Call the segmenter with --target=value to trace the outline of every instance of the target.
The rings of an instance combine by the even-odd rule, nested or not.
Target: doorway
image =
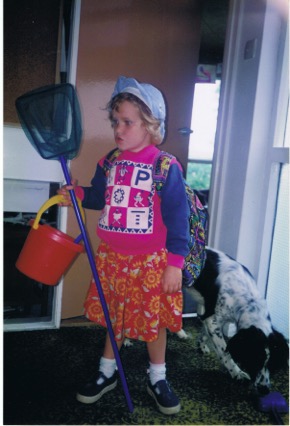
[[[34,281],[20,273],[16,268],[15,263],[30,230],[29,220],[34,218],[37,211],[50,196],[55,195],[56,189],[63,181],[63,175],[59,161],[54,160],[48,161],[41,158],[28,141],[20,125],[15,107],[15,100],[24,93],[42,86],[68,81],[73,83],[68,71],[72,68],[70,61],[74,53],[71,48],[72,28],[75,17],[73,0],[41,0],[37,2],[30,0],[5,0],[4,5],[4,128],[3,134],[4,220],[4,331],[13,331],[54,328],[60,325],[60,317],[62,289],[62,282],[53,288]],[[55,208],[43,214],[43,220],[65,232],[65,213]]]
[[[198,192],[202,202],[207,206],[210,190],[212,166],[220,93],[222,74],[222,67],[228,17],[229,4],[229,0],[220,0],[216,2],[206,1],[203,4],[201,20],[201,41],[199,55],[199,63],[197,68],[196,77],[194,84],[194,97],[192,110],[191,127],[191,131],[189,142],[187,169],[186,179],[190,186]]]

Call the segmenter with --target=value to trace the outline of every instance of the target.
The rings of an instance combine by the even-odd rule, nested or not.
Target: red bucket
[[[74,242],[73,238],[65,234],[59,230],[46,225],[36,225],[37,217],[30,231],[15,266],[24,274],[33,279],[44,284],[51,285],[56,285],[79,253],[84,252],[84,246]],[[52,198],[59,201],[58,196]],[[42,208],[40,212],[44,210]]]

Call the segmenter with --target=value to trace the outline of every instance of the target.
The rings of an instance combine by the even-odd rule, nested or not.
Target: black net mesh
[[[16,100],[16,107],[21,124],[26,135],[33,146],[44,159],[56,159],[63,155],[67,159],[72,159],[77,155],[81,140],[82,133],[80,108],[74,87],[69,83],[56,85],[46,86],[27,93],[23,95]]]

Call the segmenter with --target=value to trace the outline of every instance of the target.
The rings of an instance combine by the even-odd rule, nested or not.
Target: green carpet
[[[176,425],[260,425],[273,424],[270,414],[258,412],[253,406],[247,384],[235,382],[224,372],[214,355],[202,355],[196,350],[195,339],[199,326],[197,320],[185,319],[185,330],[192,333],[192,339],[182,340],[173,334],[168,334],[167,367],[167,376],[173,388],[181,400],[182,409],[176,416],[164,416],[156,410],[154,402],[146,391],[146,380],[147,357],[146,344],[134,341],[132,346],[122,348],[121,358],[134,408],[133,414],[129,412],[120,379],[117,388],[92,405],[84,405],[76,401],[75,393],[78,386],[95,372],[103,348],[105,333],[104,329],[95,326],[83,327],[67,327],[56,330],[4,333],[4,425]],[[283,370],[272,377],[273,390],[281,392],[288,402],[288,371]],[[282,415],[284,424],[289,424],[289,415]]]

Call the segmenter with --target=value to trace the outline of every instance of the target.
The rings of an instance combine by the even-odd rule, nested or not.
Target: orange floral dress
[[[150,342],[157,340],[159,328],[167,328],[174,333],[182,329],[182,291],[171,294],[165,294],[161,292],[161,276],[167,264],[167,253],[165,249],[160,250],[152,254],[125,255],[116,253],[105,243],[101,242],[96,255],[96,264],[99,277],[107,305],[116,340],[121,340],[125,337]],[[91,320],[106,327],[106,323],[94,278],[92,279],[84,306],[86,317]]]

